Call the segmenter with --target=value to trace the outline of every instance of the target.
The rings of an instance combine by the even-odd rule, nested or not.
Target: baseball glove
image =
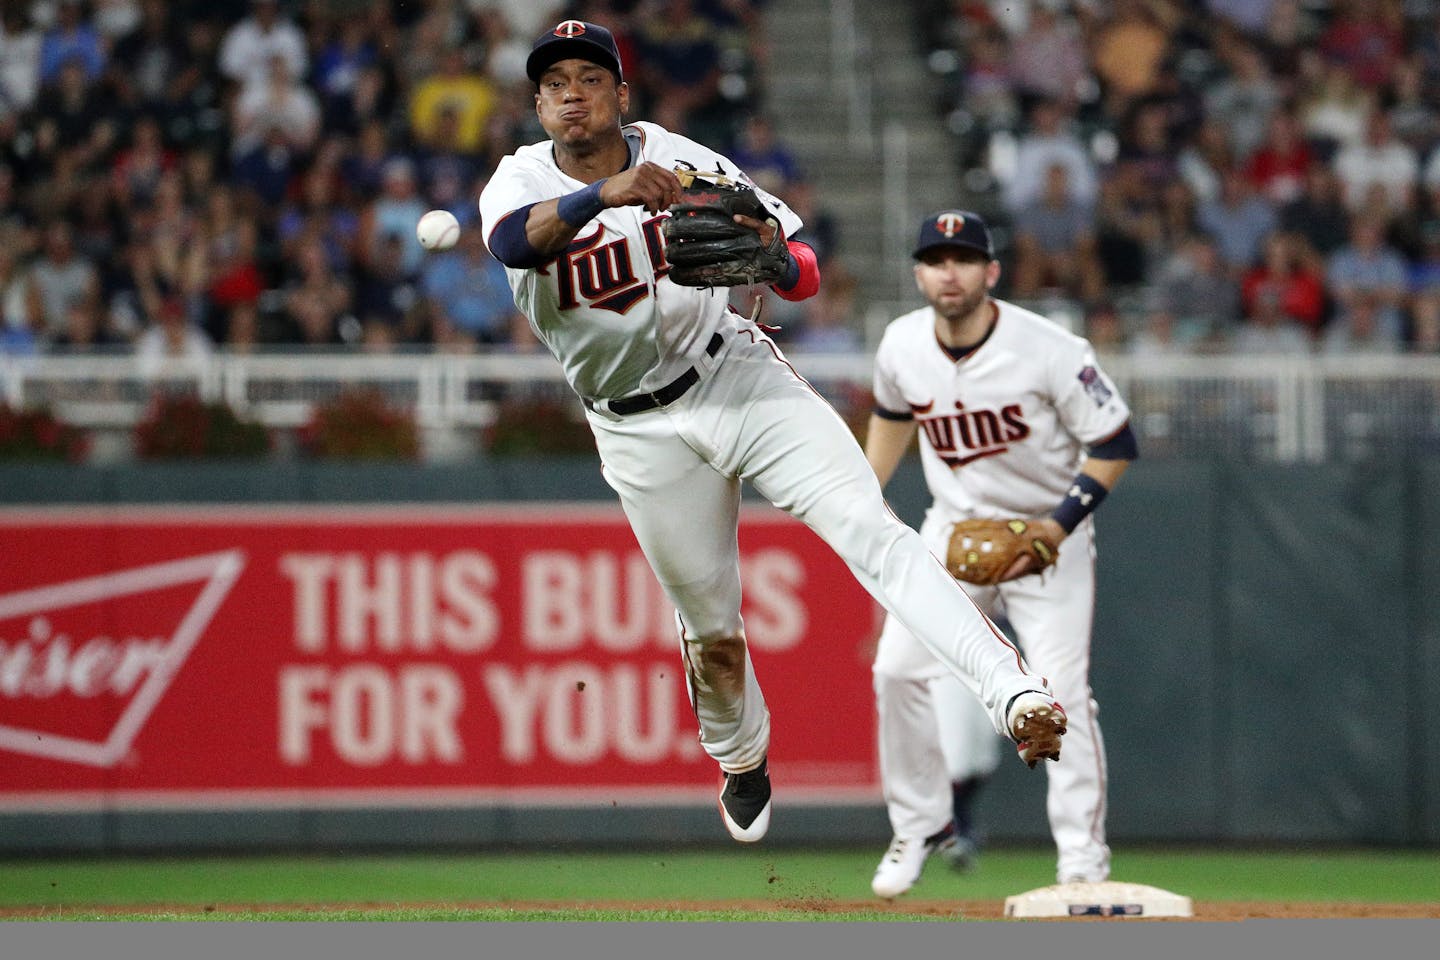
[[[1036,567],[1030,572],[1037,572],[1055,563],[1058,558],[1058,544],[1026,520],[1016,518],[1005,520],[970,519],[955,525],[948,545],[946,565],[950,573],[959,580],[981,585],[993,585],[1000,582],[1018,556],[1028,553],[1036,560]]]
[[[671,215],[663,225],[670,279],[679,285],[694,287],[727,287],[774,283],[785,275],[790,260],[786,243],[777,219],[751,187],[719,174],[675,169],[683,187],[681,200],[670,207]],[[762,243],[760,233],[733,221],[737,213],[775,226],[774,236],[769,246]]]

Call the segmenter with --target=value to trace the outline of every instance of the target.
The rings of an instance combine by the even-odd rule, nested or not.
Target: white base
[[[1019,918],[1142,917],[1146,918],[1193,917],[1192,899],[1147,885],[1111,882],[1098,883],[1071,883],[1040,888],[1007,898],[1005,904],[1005,916]]]

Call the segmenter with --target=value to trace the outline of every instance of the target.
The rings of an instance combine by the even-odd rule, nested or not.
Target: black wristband
[[[1075,478],[1067,492],[1065,499],[1052,511],[1051,515],[1068,535],[1089,515],[1098,507],[1108,493],[1108,489],[1097,480],[1084,473],[1079,473]]]

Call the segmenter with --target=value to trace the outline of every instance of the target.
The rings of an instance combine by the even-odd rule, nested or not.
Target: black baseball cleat
[[[757,768],[741,773],[724,773],[724,786],[719,796],[719,807],[726,829],[735,840],[748,843],[758,841],[764,837],[768,829],[771,812],[771,785],[768,773],[768,760],[763,760]]]

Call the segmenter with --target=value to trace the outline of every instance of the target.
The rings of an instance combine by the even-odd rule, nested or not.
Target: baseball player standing
[[[1095,586],[1095,535],[1091,515],[1138,454],[1127,405],[1098,365],[1091,344],[1038,314],[989,296],[1000,275],[987,224],[975,213],[953,209],[931,215],[922,222],[913,256],[916,286],[929,304],[890,323],[878,348],[874,376],[875,408],[864,450],[883,487],[916,434],[920,432],[923,470],[933,500],[920,532],[936,555],[945,558],[954,526],[962,520],[1022,518],[1051,544],[1063,543],[1050,566],[1022,552],[987,586],[963,585],[987,615],[1006,614],[1030,664],[1048,679],[1070,714],[1063,759],[1048,769],[1048,814],[1058,853],[1058,881],[1106,881],[1110,856],[1105,837],[1106,760],[1088,675]],[[989,766],[983,758],[968,772],[964,766],[993,749],[994,735],[973,725],[974,698],[946,678],[944,668],[893,614],[883,627],[872,671],[877,700],[881,775],[894,838],[871,883],[876,895],[894,898],[914,885],[930,852],[947,844],[953,834],[951,781]],[[948,761],[942,742],[955,739]]]
[[[1066,714],[1014,648],[936,562],[922,540],[888,511],[873,473],[842,419],[799,377],[764,331],[728,308],[728,290],[681,286],[670,279],[661,225],[683,191],[675,169],[714,171],[749,182],[726,157],[650,122],[621,125],[630,100],[614,38],[597,24],[567,19],[537,39],[527,60],[539,121],[550,139],[520,148],[502,160],[479,198],[487,247],[505,265],[515,300],[584,403],[608,483],[616,491],[646,559],[676,610],[687,685],[704,749],[721,767],[720,812],[731,837],[748,843],[764,837],[770,821],[769,715],[745,646],[737,541],[741,481],[748,481],[771,502],[804,521],[835,549],[864,586],[984,702],[994,730],[1009,734],[1028,763],[1058,757]],[[781,296],[797,300],[814,294],[820,281],[814,255],[806,245],[789,240],[789,274],[773,286]],[[735,218],[770,243],[799,231],[802,222],[786,205],[760,190],[775,219]]]

